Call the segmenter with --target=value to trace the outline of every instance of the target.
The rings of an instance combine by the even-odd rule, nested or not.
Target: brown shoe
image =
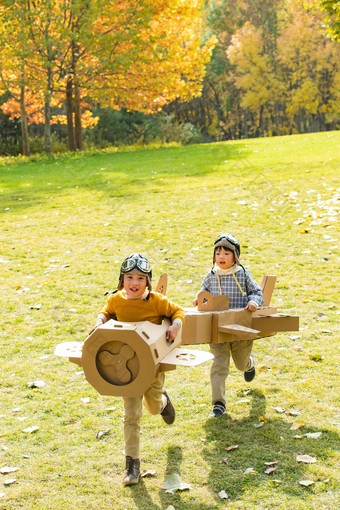
[[[164,389],[164,392],[163,392],[167,399],[167,403],[165,407],[161,413],[162,418],[166,424],[172,424],[175,420],[175,410],[166,391]]]
[[[125,475],[123,481],[123,485],[127,486],[132,485],[134,485],[138,483],[140,474],[140,460],[138,459],[132,459],[132,457],[128,456],[126,456],[126,464]]]

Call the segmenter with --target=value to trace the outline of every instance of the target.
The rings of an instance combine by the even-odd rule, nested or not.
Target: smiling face
[[[137,273],[130,272],[126,274],[124,274],[123,287],[126,293],[128,299],[139,299],[143,297],[146,291],[147,283],[147,277],[141,275]]]
[[[235,260],[234,253],[231,251],[221,246],[220,246],[216,248],[215,255],[215,261],[219,268],[225,270],[225,269],[229,269],[231,267],[235,264]]]

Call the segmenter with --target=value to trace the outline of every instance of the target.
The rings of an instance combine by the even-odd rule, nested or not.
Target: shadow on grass
[[[137,486],[132,487],[131,494],[134,500],[136,506],[142,510],[164,510],[172,505],[174,508],[184,510],[212,510],[211,505],[207,505],[201,502],[192,500],[188,502],[183,501],[181,497],[182,491],[178,491],[174,494],[165,493],[165,490],[160,490],[161,507],[153,502],[143,478],[142,478]],[[181,447],[173,446],[168,448],[167,455],[167,461],[166,470],[164,476],[164,480],[169,475],[176,473],[181,475],[181,465],[183,456]]]
[[[299,455],[308,455],[317,459],[318,463],[325,462],[333,455],[329,452],[339,450],[339,435],[329,430],[323,430],[321,436],[317,439],[308,439],[303,435],[317,430],[304,426],[302,430],[291,430],[291,422],[286,421],[283,414],[282,419],[266,420],[261,428],[257,426],[261,423],[261,416],[265,418],[266,402],[264,394],[258,390],[252,390],[249,394],[253,398],[249,416],[240,420],[233,419],[227,414],[219,418],[209,418],[205,424],[206,434],[206,446],[204,452],[204,456],[211,469],[209,476],[209,487],[216,500],[220,502],[218,494],[221,490],[226,490],[230,501],[240,500],[245,492],[253,491],[262,484],[272,483],[280,487],[280,491],[304,499],[307,491],[299,485],[299,480],[315,479],[315,474],[310,474],[310,465],[299,462],[295,459]],[[276,468],[272,474],[264,474],[269,467]],[[237,448],[227,451],[228,446],[237,446]],[[256,473],[244,473],[252,468]],[[329,490],[326,483],[324,491]],[[268,463],[276,463],[270,467]]]

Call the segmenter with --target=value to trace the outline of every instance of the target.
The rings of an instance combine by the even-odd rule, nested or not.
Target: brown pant
[[[142,416],[142,406],[143,402],[147,410],[153,415],[159,414],[164,408],[166,404],[166,398],[163,393],[165,377],[164,372],[161,372],[149,389],[145,392],[143,396],[137,397],[124,397],[124,408],[125,412],[124,417],[124,429],[125,455],[130,456],[134,459],[140,459],[140,420]]]
[[[253,340],[246,340],[242,341],[228,342],[217,344],[210,344],[210,350],[214,357],[211,369],[210,376],[212,391],[212,405],[219,401],[226,404],[225,393],[225,381],[229,373],[230,361],[230,356],[232,356],[236,368],[241,371],[246,371],[249,365],[249,360],[253,344]]]

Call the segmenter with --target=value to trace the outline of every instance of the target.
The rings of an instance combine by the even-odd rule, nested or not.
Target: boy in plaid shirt
[[[262,291],[251,275],[250,271],[245,269],[240,263],[239,259],[240,253],[240,246],[238,240],[233,234],[221,234],[215,241],[213,261],[214,266],[204,279],[202,285],[202,290],[207,291],[214,296],[225,294],[229,296],[229,308],[243,308],[252,312],[256,311],[258,307],[263,304]],[[243,340],[241,341],[229,342],[218,344],[210,344],[210,349],[214,357],[210,375],[212,391],[212,402],[213,408],[209,417],[216,417],[226,413],[225,381],[229,373],[231,355],[237,369],[244,372],[244,378],[248,383],[255,378],[255,366],[254,357],[251,352],[253,344],[253,340]],[[197,296],[192,304],[197,305]]]

